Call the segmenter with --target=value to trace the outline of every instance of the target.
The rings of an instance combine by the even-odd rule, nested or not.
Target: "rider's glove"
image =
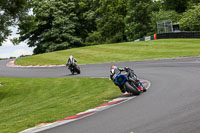
[[[125,67],[125,69],[124,67],[125,71],[127,71],[128,73],[129,67]]]

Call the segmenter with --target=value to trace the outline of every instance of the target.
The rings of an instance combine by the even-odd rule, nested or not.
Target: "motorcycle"
[[[77,64],[75,59],[71,58],[69,58],[68,63],[65,65],[69,67],[68,68],[73,75],[75,73],[80,74],[81,73],[80,68]]]
[[[141,82],[137,79],[137,75],[133,73],[129,70],[128,71],[117,69],[112,69],[111,72],[111,78],[114,83],[118,86],[123,93],[125,92],[132,93],[134,95],[138,95],[142,92],[145,92],[146,90],[143,86]]]

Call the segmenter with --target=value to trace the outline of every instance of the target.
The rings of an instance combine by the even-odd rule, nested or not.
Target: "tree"
[[[200,20],[200,3],[199,5],[193,6],[193,8],[188,10],[184,13],[183,13],[182,17],[179,22],[180,25],[182,30],[189,31],[200,31],[200,22],[199,24]]]
[[[132,41],[132,40],[140,38],[146,35],[148,35],[146,34],[152,31],[150,23],[151,25],[150,9],[149,9],[152,2],[151,0],[144,0],[140,1],[134,0],[129,0],[128,3],[128,12],[125,20],[126,26],[125,31],[128,41]]]
[[[96,22],[97,28],[97,30],[90,34],[86,41],[91,45],[92,44],[110,43],[119,42],[125,40],[124,29],[125,28],[124,19],[126,15],[126,10],[127,0],[101,0],[100,2],[100,6],[97,10],[96,12],[97,14]]]
[[[7,38],[11,33],[11,29],[10,31],[9,26],[11,26],[15,24],[17,19],[19,19],[19,16],[20,18],[23,12],[27,12],[28,10],[28,5],[29,5],[28,3],[32,1],[30,0],[0,0],[0,45],[1,47],[3,40],[4,42],[6,38],[7,40]]]
[[[77,27],[79,27],[78,18],[76,14],[76,6],[79,4],[74,0],[75,1],[69,0],[51,1],[41,0],[35,0],[33,4],[33,11],[34,15],[32,16],[27,16],[23,18],[24,22],[20,23],[19,26],[20,32],[19,32],[21,36],[18,41],[23,41],[27,40],[29,46],[32,47],[36,47],[34,50],[34,54],[36,54],[48,52],[65,49],[67,48],[76,47],[83,45],[82,39],[75,33],[79,32],[77,31]]]
[[[200,2],[200,0],[189,0],[188,5],[188,9],[193,8],[193,6],[198,5]]]
[[[97,16],[96,10],[99,8],[100,4],[99,0],[79,0],[78,3],[77,7],[76,8],[76,13],[78,18],[79,26],[77,28],[77,32],[76,34],[81,37],[84,43],[85,43],[87,36],[88,38],[89,33],[93,33],[92,32],[97,30],[96,21],[95,23]]]
[[[179,13],[181,13],[185,12],[186,8],[187,10],[188,5],[188,2],[191,0],[163,0],[163,6],[165,10],[174,10]]]

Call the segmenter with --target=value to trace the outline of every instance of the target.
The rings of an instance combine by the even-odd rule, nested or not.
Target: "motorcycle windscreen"
[[[125,81],[126,83],[127,77],[124,75],[120,75],[122,74],[118,75],[117,75],[114,81],[116,83],[114,84],[120,85],[124,85]]]

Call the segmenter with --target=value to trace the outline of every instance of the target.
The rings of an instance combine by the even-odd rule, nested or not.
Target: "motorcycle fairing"
[[[141,82],[139,82],[138,89],[141,91],[143,91],[143,86]]]
[[[120,85],[124,85],[127,79],[127,76],[123,75],[119,74],[121,75],[117,75],[114,81],[116,83],[114,84]]]

